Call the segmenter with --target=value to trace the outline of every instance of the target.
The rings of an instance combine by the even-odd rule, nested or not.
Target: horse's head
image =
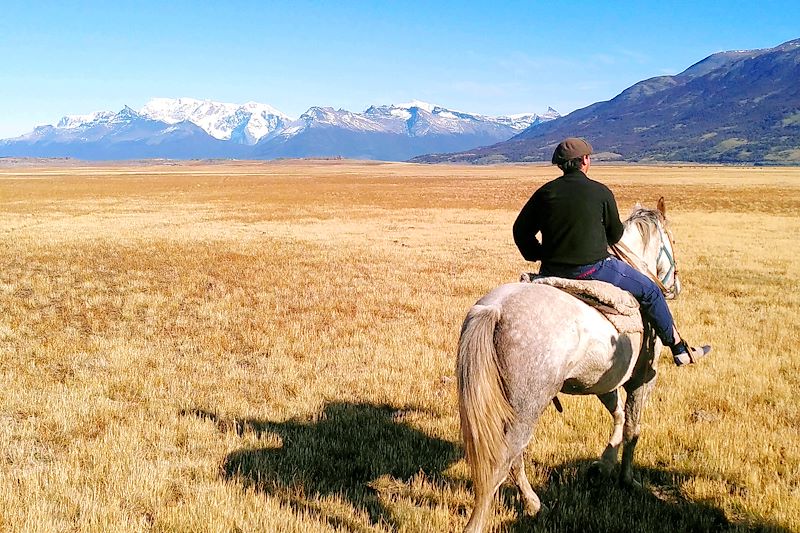
[[[667,299],[673,299],[677,297],[681,290],[674,250],[674,240],[667,224],[665,203],[663,196],[658,200],[657,209],[650,209],[637,205],[625,223],[625,234],[623,241],[645,264],[648,271],[643,272],[656,281]]]

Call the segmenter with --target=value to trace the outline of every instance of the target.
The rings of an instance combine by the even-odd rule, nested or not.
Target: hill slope
[[[415,162],[465,162],[480,163],[510,161],[549,161],[556,144],[567,136],[580,136],[589,139],[601,158],[635,161],[682,161],[727,163],[742,162],[800,162],[800,38],[770,49],[726,52],[712,55],[675,76],[661,76],[637,83],[609,101],[597,103],[550,122],[532,126],[509,140],[491,146],[454,154],[437,154],[415,158]]]

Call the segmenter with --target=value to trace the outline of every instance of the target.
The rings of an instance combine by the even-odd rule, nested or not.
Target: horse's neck
[[[653,251],[653,244],[655,241],[651,238],[648,246],[645,246],[643,236],[640,232],[636,224],[630,224],[625,227],[626,228],[620,241],[628,247],[631,251],[635,253],[638,258],[645,262],[645,263],[651,271],[655,272],[656,260],[656,255]]]

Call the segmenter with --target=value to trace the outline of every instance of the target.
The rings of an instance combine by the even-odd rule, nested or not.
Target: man
[[[648,277],[608,253],[608,245],[617,243],[623,235],[623,228],[614,196],[606,186],[587,177],[591,162],[592,146],[581,138],[567,138],[557,146],[551,161],[563,171],[563,175],[547,183],[537,190],[521,210],[513,226],[514,240],[524,258],[529,261],[541,261],[540,274],[576,279],[603,280],[631,293],[639,301],[642,314],[651,322],[664,345],[670,347],[675,363],[679,366],[694,362],[710,352],[711,346],[690,347],[678,334],[664,296],[656,284]],[[541,243],[535,236],[541,231]]]

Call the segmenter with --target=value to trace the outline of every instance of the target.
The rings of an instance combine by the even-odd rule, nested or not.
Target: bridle
[[[669,263],[669,267],[662,277],[660,279],[663,285],[672,273],[675,281],[673,284],[670,294],[674,291],[675,286],[677,282],[678,271],[676,261],[674,257],[674,241],[671,233],[667,228],[663,228],[661,223],[657,225],[657,226],[661,239],[659,252],[656,261],[656,265],[665,255]],[[669,242],[669,246],[666,245],[665,241]],[[665,293],[665,297],[669,294]]]
[[[671,232],[667,229],[662,227],[662,223],[657,223],[656,226],[658,230],[660,238],[660,247],[656,261],[656,265],[660,261],[662,257],[666,256],[670,266],[664,274],[659,278],[656,273],[653,273],[645,262],[640,258],[626,245],[621,241],[609,247],[615,256],[649,277],[659,288],[666,298],[670,299],[676,297],[677,293],[676,289],[678,285],[677,280],[678,272],[677,265],[674,255],[674,243]],[[673,276],[673,283],[668,289],[665,285],[671,273]]]

